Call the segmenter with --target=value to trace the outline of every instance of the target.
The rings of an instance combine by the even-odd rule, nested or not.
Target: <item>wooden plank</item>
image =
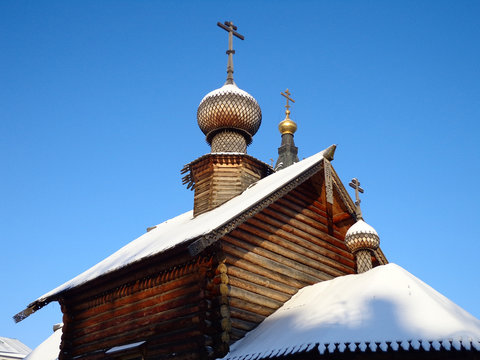
[[[306,248],[311,251],[334,260],[344,265],[348,268],[352,268],[356,265],[353,260],[353,255],[348,251],[337,247],[322,239],[295,228],[290,225],[281,222],[263,213],[259,213],[255,217],[248,220],[248,223],[253,225],[260,229],[293,243]]]
[[[309,283],[300,281],[287,275],[283,272],[284,268],[279,266],[275,263],[267,263],[268,267],[257,266],[264,262],[260,262],[257,254],[250,254],[245,250],[223,243],[222,248],[226,254],[226,260],[228,263],[243,269],[263,276],[290,286],[296,287],[298,289],[310,284]]]
[[[257,304],[237,298],[231,298],[229,301],[231,309],[231,311],[236,308],[242,310],[244,310],[266,317],[272,314],[276,309],[272,309],[267,307],[263,307],[262,305]]]
[[[146,318],[150,316],[160,316],[168,318],[169,314],[173,309],[180,308],[195,301],[200,302],[203,297],[196,288],[187,291],[182,296],[164,301],[159,301],[155,298],[149,299],[148,303],[132,303],[127,307],[119,311],[112,307],[112,311],[102,313],[94,319],[87,319],[81,322],[74,323],[78,330],[73,334],[77,337],[97,331],[103,331],[106,329],[112,329],[116,326],[121,325],[126,322],[133,321],[139,318]]]
[[[251,282],[247,281],[231,276],[229,276],[229,284],[231,287],[235,287],[267,297],[271,299],[279,301],[283,303],[287,301],[290,297],[289,295],[261,286]]]
[[[351,270],[341,263],[321,254],[314,252],[299,245],[292,243],[285,239],[267,232],[263,231],[259,228],[249,225],[248,222],[241,225],[237,231],[244,231],[247,235],[240,234],[241,238],[257,246],[259,246],[271,251],[318,270],[332,276],[343,276]],[[236,237],[237,232],[233,233]]]
[[[290,296],[294,294],[298,291],[298,288],[282,283],[250,271],[245,270],[236,266],[230,265],[228,268],[227,273],[229,277],[234,277],[245,280],[258,285],[276,290],[282,293],[286,294]]]
[[[162,313],[145,317],[131,317],[121,322],[117,322],[115,325],[107,326],[102,330],[96,331],[88,334],[77,336],[75,338],[75,343],[78,344],[80,343],[85,344],[91,343],[97,340],[113,338],[120,336],[126,336],[127,334],[139,332],[146,332],[150,335],[154,333],[154,328],[161,328],[163,323],[169,324],[170,319],[174,321],[173,325],[177,319],[186,315],[193,322],[193,314],[200,312],[201,314],[201,306],[197,305],[195,306],[190,303],[188,303],[181,307],[172,309],[171,309]]]
[[[245,243],[236,239],[231,236],[226,236],[222,239],[229,242],[229,246],[242,253],[243,251],[243,258],[248,260],[266,268],[286,274],[290,277],[309,284],[313,284],[320,281],[330,279],[325,276],[321,276],[321,274],[315,275],[311,274],[311,269],[305,266],[301,266],[295,262],[278,255],[271,252]],[[303,270],[309,271],[305,273]]]
[[[232,286],[229,289],[229,299],[235,298],[263,306],[272,309],[276,309],[283,305],[283,302],[272,299],[262,295],[256,294],[256,293]]]
[[[162,301],[175,297],[193,287],[198,287],[198,274],[194,273],[181,276],[177,279],[168,281],[155,286],[134,292],[133,285],[131,287],[133,294],[121,296],[121,294],[107,298],[99,305],[95,306],[85,307],[81,304],[70,307],[70,311],[74,312],[76,321],[87,318],[90,319],[94,318],[96,314],[110,310],[114,302],[116,310],[120,311],[125,306],[129,306],[132,302],[136,302],[156,296],[160,294]]]
[[[303,232],[314,236],[325,241],[334,246],[338,249],[343,251],[344,253],[349,254],[348,250],[347,250],[343,240],[339,240],[339,239],[326,233],[326,226],[323,231],[309,225],[290,216],[281,213],[274,210],[269,207],[263,210],[263,212],[273,218],[278,220],[282,223],[285,224],[283,228],[289,227]]]
[[[239,319],[233,318],[232,321],[232,328],[241,329],[239,330],[249,331],[255,328],[258,324],[258,323],[251,322]]]
[[[332,275],[326,273],[303,264],[286,257],[277,252],[271,251],[244,241],[244,237],[250,237],[253,235],[245,235],[245,233],[237,229],[224,238],[234,245],[237,246],[268,259],[269,259],[287,267],[292,271],[295,270],[303,274],[304,277],[308,278],[312,281],[316,282],[324,280],[328,280],[332,278]],[[277,245],[274,244],[271,246],[277,250]],[[285,248],[281,251],[284,252]]]
[[[263,321],[266,317],[267,316],[260,315],[256,313],[244,310],[242,310],[238,308],[232,307],[230,310],[230,319],[234,318],[258,324]]]

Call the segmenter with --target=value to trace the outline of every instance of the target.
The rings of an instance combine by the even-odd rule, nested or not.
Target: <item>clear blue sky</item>
[[[38,297],[100,261],[154,225],[192,208],[193,194],[181,185],[181,166],[210,151],[196,123],[196,109],[203,95],[225,83],[227,34],[216,26],[217,21],[232,20],[247,39],[235,42],[235,81],[257,99],[263,111],[263,123],[247,152],[266,162],[276,158],[280,139],[276,124],[284,118],[282,91],[289,87],[296,102],[291,110],[299,128],[295,138],[302,159],[334,143],[339,144],[333,164],[344,183],[357,176],[365,189],[362,205],[365,218],[380,234],[382,248],[389,260],[407,269],[474,315],[480,317],[479,255],[480,251],[478,224],[480,157],[478,141],[480,134],[480,2],[476,1],[136,1],[0,1],[0,219],[2,294],[0,301],[0,336],[15,337],[33,348],[51,333],[51,326],[62,319],[56,302],[16,325],[11,317]]]

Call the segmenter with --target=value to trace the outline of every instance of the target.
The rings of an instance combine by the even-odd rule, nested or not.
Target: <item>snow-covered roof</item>
[[[429,286],[396,264],[381,265],[363,274],[344,276],[303,288],[279,309],[263,321],[259,326],[233,345],[224,360],[240,360],[245,358],[253,360],[284,355],[311,350],[316,347],[320,354],[337,351],[364,351],[368,348],[372,351],[395,351],[401,348],[406,350],[423,348],[424,351],[462,349],[480,351],[480,321]]]
[[[178,245],[192,241],[208,234],[226,224],[236,217],[254,206],[270,195],[274,193],[321,162],[325,154],[330,154],[335,147],[333,145],[327,149],[309,157],[278,172],[270,175],[253,184],[241,194],[218,207],[208,212],[193,217],[193,210],[159,224],[153,229],[123,247],[105,259],[76,277],[43,295],[29,305],[28,309],[17,315],[21,320],[47,303],[56,295],[62,292],[76,287],[101,276],[120,269],[146,258],[159,254]],[[23,312],[26,315],[20,316]]]
[[[364,221],[359,219],[356,223],[349,228],[346,234],[346,236],[363,233],[363,234],[367,233],[372,234],[379,236],[378,235],[375,229]]]
[[[22,359],[31,352],[30,348],[18,340],[16,339],[4,337],[0,337],[0,358],[4,357],[10,359]]]
[[[60,327],[29,354],[24,360],[57,360],[59,355],[62,333],[62,328]]]
[[[214,96],[227,94],[232,93],[236,93],[240,95],[242,95],[256,102],[252,95],[241,89],[235,84],[224,84],[223,86],[210,92],[206,95],[204,97],[200,102],[200,105],[206,98]]]

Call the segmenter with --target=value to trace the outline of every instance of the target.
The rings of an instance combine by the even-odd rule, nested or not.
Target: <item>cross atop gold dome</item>
[[[282,135],[285,134],[293,134],[297,131],[297,126],[295,122],[291,119],[290,118],[290,109],[289,111],[290,106],[289,101],[290,101],[294,103],[296,102],[290,97],[291,94],[288,88],[287,88],[285,92],[281,92],[281,95],[285,97],[286,99],[285,112],[286,116],[284,120],[279,124],[279,130]]]

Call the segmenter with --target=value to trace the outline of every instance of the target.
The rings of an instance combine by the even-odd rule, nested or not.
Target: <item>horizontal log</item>
[[[304,223],[300,221],[269,208],[263,210],[263,214],[269,215],[269,217],[273,218],[284,224],[282,228],[286,230],[287,229],[291,229],[293,233],[298,234],[305,233],[309,235],[323,240],[333,246],[333,250],[339,253],[345,254],[345,256],[351,255],[347,249],[344,242],[330,235],[324,231],[319,230]]]
[[[273,210],[279,214],[282,214],[286,216],[286,222],[293,225],[293,221],[299,228],[311,228],[321,232],[328,232],[328,225],[322,223],[291,209],[276,203],[274,203],[269,206],[269,210]],[[337,240],[340,245],[341,241],[340,241]]]
[[[267,307],[237,298],[230,298],[230,303],[231,311],[232,311],[236,308],[260,315],[266,317],[272,314],[276,309],[272,309]]]
[[[200,290],[198,280],[194,280],[183,284],[178,283],[178,287],[162,293],[162,287],[157,288],[153,291],[149,290],[129,296],[126,296],[118,301],[110,302],[101,306],[82,312],[72,312],[73,315],[77,324],[84,322],[87,324],[93,322],[99,322],[103,321],[107,318],[113,316],[118,317],[131,312],[134,305],[133,311],[138,310],[138,308],[148,307],[154,305],[165,304],[178,298],[194,292],[200,294]]]
[[[232,328],[232,330],[230,336],[231,339],[230,344],[232,344],[240,339],[244,337],[247,332],[248,331],[238,329],[236,328]]]
[[[193,314],[202,311],[201,306],[199,305],[192,306],[190,303],[180,308],[175,308],[159,314],[150,316],[145,318],[141,317],[134,320],[132,319],[126,320],[113,326],[106,327],[102,330],[87,334],[75,337],[75,343],[88,343],[105,338],[111,338],[117,336],[121,336],[131,332],[142,331],[148,329],[147,332],[151,333],[155,327],[161,328],[163,322],[170,324],[169,321],[170,320],[185,316],[193,318]]]
[[[266,249],[297,262],[305,265],[322,273],[326,276],[341,276],[346,274],[350,269],[328,257],[313,252],[299,245],[291,243],[285,239],[262,230],[247,223],[244,223],[236,230],[231,234],[251,243],[252,244]],[[317,273],[313,272],[314,276]],[[246,233],[241,234],[242,231]]]
[[[202,336],[203,335],[183,334],[183,339],[170,342],[164,342],[156,344],[149,341],[146,351],[146,360],[151,359],[171,359],[173,353],[175,359],[179,358],[182,359],[201,358],[205,358],[205,345]],[[192,357],[193,354],[197,357]]]
[[[292,280],[288,283],[294,286],[301,284],[299,288],[304,286],[313,284],[321,280],[321,279],[291,268],[276,261],[266,258],[263,256],[234,245],[227,243],[227,241],[231,242],[233,238],[225,236],[223,239],[223,250],[228,253],[243,259],[272,271],[288,276]]]
[[[133,331],[126,331],[120,334],[114,336],[102,337],[94,341],[90,341],[86,343],[75,343],[74,349],[75,353],[85,353],[100,349],[107,349],[112,347],[135,342],[148,338],[150,346],[159,343],[164,345],[167,344],[172,343],[177,340],[183,339],[183,343],[187,339],[203,336],[203,331],[195,324],[188,326],[184,325],[184,327],[180,329],[173,326],[167,329],[157,329],[155,324],[151,324],[153,325],[147,329],[137,329]],[[199,317],[202,314],[198,313]],[[178,319],[183,320],[183,317]]]
[[[296,195],[296,194],[289,193],[282,198],[302,208],[308,209],[316,215],[322,223],[326,223],[327,221],[327,216],[328,218],[327,212],[319,208],[315,205],[315,201],[307,202],[302,199],[299,199]]]
[[[229,283],[231,287],[235,287],[262,295],[275,300],[283,302],[287,301],[290,297],[289,295],[278,291],[267,288],[251,282],[230,276],[229,279]]]
[[[76,323],[75,337],[79,337],[91,333],[98,331],[105,331],[108,329],[112,329],[116,326],[138,319],[146,319],[152,316],[159,317],[162,313],[166,319],[171,311],[178,308],[182,308],[187,305],[191,304],[195,302],[200,302],[202,298],[196,289],[194,288],[180,297],[172,300],[162,302],[156,301],[156,298],[150,299],[149,306],[142,305],[134,303],[128,308],[128,312],[122,313],[122,315],[112,312],[104,314],[103,318],[98,318],[94,320],[87,320],[82,323]]]
[[[229,265],[227,273],[229,277],[233,276],[234,277],[248,281],[258,285],[276,290],[290,296],[296,293],[298,290],[297,288],[285,284],[271,279],[253,272],[231,265]]]
[[[346,212],[341,212],[343,213],[335,214],[332,219],[332,220],[334,224],[347,220],[350,220],[355,221],[355,219],[353,219],[352,215]]]
[[[283,305],[283,302],[269,298],[266,296],[262,295],[246,290],[234,286],[230,286],[229,298],[236,298],[247,301],[266,307],[273,309],[276,309]]]
[[[312,284],[320,281],[332,279],[332,276],[304,265],[280,255],[279,254],[248,243],[240,238],[241,234],[240,230],[235,230],[228,235],[224,236],[223,240],[228,242],[253,254],[260,256],[260,260],[263,259],[263,264],[267,261],[271,261],[283,267],[286,274],[290,276]]]
[[[310,209],[310,206],[304,206],[299,205],[292,201],[290,197],[286,196],[277,200],[276,204],[286,208],[289,210],[293,210],[296,214],[296,218],[302,220],[301,214],[305,217],[305,221],[311,221],[312,225],[310,226],[316,226],[320,228],[320,229],[324,229],[328,224],[328,219],[327,221],[328,216],[321,215],[317,212]],[[311,206],[313,208],[315,206]]]
[[[255,328],[258,324],[259,323],[255,323],[242,320],[234,318],[233,317],[231,321],[232,325],[232,329],[234,328],[246,331],[249,331]]]
[[[242,320],[258,324],[262,322],[262,321],[267,317],[256,313],[241,309],[232,307],[230,310],[230,319],[234,319],[233,318]]]
[[[326,204],[322,202],[322,199],[319,193],[316,194],[311,191],[310,191],[302,184],[301,186],[296,188],[291,192],[289,193],[291,196],[301,200],[313,206],[319,210],[323,212],[324,215],[326,215]]]
[[[186,248],[180,247],[166,251],[170,256],[165,259],[165,253],[157,255],[143,261],[132,264],[111,274],[100,277],[84,285],[69,291],[69,296],[64,300],[69,307],[97,300],[99,293],[99,289],[103,289],[105,295],[109,295],[115,292],[126,284],[132,284],[138,282],[148,281],[153,283],[155,279],[161,279],[161,282],[166,282],[189,273],[195,273],[200,263],[204,266],[212,261],[212,256],[206,252],[206,257],[200,255],[194,263],[191,256]],[[139,279],[139,274],[142,274],[143,279]]]
[[[281,272],[284,269],[272,265],[271,268],[265,268],[257,265],[257,255],[253,254],[249,256],[245,250],[236,248],[225,243],[222,243],[222,248],[226,255],[226,262],[230,264],[250,272],[258,274],[265,277],[292,287],[299,289],[309,284],[290,277]]]
[[[148,297],[159,292],[165,293],[185,284],[192,283],[198,280],[198,268],[196,265],[187,273],[176,278],[165,281],[161,281],[161,275],[151,279],[145,280],[145,285],[139,285],[144,282],[144,280],[139,280],[134,283],[120,287],[119,289],[111,290],[108,294],[84,303],[73,303],[68,307],[70,311],[77,313],[86,310],[84,317],[90,317],[91,315],[88,311],[93,307],[98,308],[93,312],[101,312],[103,307],[109,307],[112,301],[114,299],[118,307],[128,303],[125,299],[126,296],[121,294],[120,291],[123,290],[130,289],[131,296],[136,296],[140,299]],[[158,286],[154,284],[158,282]]]
[[[267,239],[282,239],[291,243],[298,245],[324,257],[329,258],[347,267],[345,269],[352,269],[354,266],[353,255],[346,251],[332,245],[326,241],[299,230],[287,224],[284,224],[277,220],[265,214],[259,213],[255,217],[248,220],[246,224],[250,224],[270,234],[275,234],[274,237]],[[344,266],[341,270],[345,270]]]

